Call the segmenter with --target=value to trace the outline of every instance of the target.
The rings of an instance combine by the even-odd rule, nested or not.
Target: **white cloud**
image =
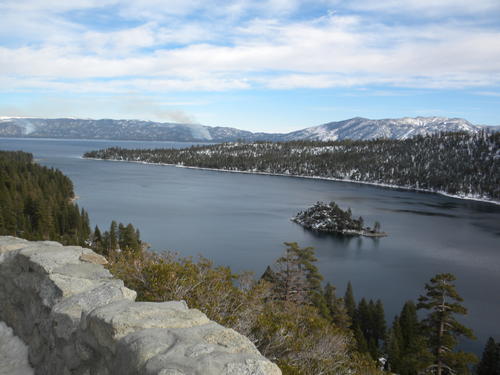
[[[479,91],[474,93],[474,94],[484,96],[500,97],[500,92],[488,91]]]
[[[42,2],[32,0],[23,2],[4,1],[0,7],[7,15],[0,29],[0,37],[15,29],[14,42],[0,46],[0,81],[3,91],[26,89],[66,90],[72,92],[93,92],[201,90],[211,91],[262,87],[282,89],[342,87],[375,84],[404,87],[455,88],[500,85],[500,27],[483,27],[480,22],[459,23],[455,20],[401,24],[384,23],[382,18],[370,18],[362,14],[325,12],[307,20],[296,21],[291,16],[305,6],[305,2],[294,0],[268,0],[264,2],[241,0],[209,4],[200,0],[173,1],[145,0],[131,2],[119,0],[62,2],[53,0]],[[332,6],[384,12],[420,12],[423,18],[427,13],[444,14],[446,9],[457,14],[469,11],[475,14],[500,10],[500,2],[488,0],[470,2],[462,0],[453,0],[399,2],[392,0],[345,2],[327,0],[315,2]],[[96,11],[110,5],[116,5],[122,18],[143,20],[140,25],[124,25],[106,30],[67,20],[64,12],[77,10]]]
[[[3,0],[0,4],[0,8],[4,11],[27,12],[44,12],[57,13],[81,9],[92,9],[112,5],[118,3],[118,0],[74,0],[70,1],[54,0],[46,0],[42,1],[36,0],[25,0],[21,1],[15,0]]]
[[[477,0],[475,1],[467,0],[379,0],[375,1],[371,0],[356,0],[358,1],[340,2],[336,4],[347,6],[345,7],[360,11],[373,11],[382,12],[386,14],[406,14],[421,17],[452,17],[460,15],[472,16],[471,15],[490,13],[493,17],[496,13],[497,18],[500,13],[500,3],[496,0]]]

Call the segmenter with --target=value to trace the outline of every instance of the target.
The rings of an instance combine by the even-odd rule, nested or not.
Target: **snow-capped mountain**
[[[434,117],[426,117],[374,120],[357,117],[352,119],[336,122],[331,122],[318,126],[308,128],[290,133],[284,136],[286,140],[297,140],[301,139],[326,141],[347,139],[362,140],[379,138],[404,139],[419,135],[430,134],[440,132],[455,132],[460,131],[473,132],[477,132],[481,127],[472,124],[464,119],[456,118]]]
[[[165,123],[135,120],[121,120],[103,119],[99,120],[66,118],[54,119],[9,117],[0,117],[0,136],[9,137],[103,139],[140,140],[204,142],[218,142],[242,140],[249,141],[265,140],[276,141],[301,140],[317,140],[368,139],[381,138],[404,139],[417,135],[421,135],[439,132],[458,131],[476,132],[483,127],[471,124],[467,120],[456,118],[426,117],[374,120],[362,118],[355,118],[337,122],[333,122],[285,134],[269,133],[256,133],[229,127],[214,127],[196,124]]]

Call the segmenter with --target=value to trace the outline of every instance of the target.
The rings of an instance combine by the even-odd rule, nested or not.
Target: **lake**
[[[80,157],[86,151],[113,146],[132,148],[185,147],[186,143],[81,140],[15,139],[0,138],[0,149],[31,151],[40,164],[57,168],[71,178],[74,183],[79,205],[88,211],[93,224],[106,230],[112,219],[126,223],[131,222],[141,230],[141,238],[157,250],[175,250],[184,256],[202,254],[219,265],[227,265],[236,271],[253,271],[258,276],[283,252],[283,241],[296,241],[301,246],[313,246],[316,250],[318,265],[325,279],[336,286],[339,295],[343,295],[348,281],[352,282],[356,298],[381,298],[386,309],[388,325],[407,299],[416,300],[424,291],[424,284],[436,273],[451,272],[457,276],[457,289],[464,299],[470,315],[459,320],[472,328],[478,337],[478,341],[464,343],[462,348],[480,353],[488,336],[500,339],[500,206],[481,202],[461,200],[434,194],[340,182],[287,177],[231,173],[110,161],[85,160]],[[316,235],[289,221],[297,212],[319,201],[333,201],[344,209],[351,208],[354,216],[362,216],[368,226],[377,220],[389,237],[377,239],[367,238],[341,238],[329,235]]]

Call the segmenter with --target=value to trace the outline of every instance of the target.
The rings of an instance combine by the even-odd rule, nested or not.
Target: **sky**
[[[260,0],[211,0],[0,0],[0,116],[107,118],[193,123],[215,126],[229,126],[252,131],[284,132],[359,116],[373,119],[424,116],[462,117],[475,124],[500,125],[500,0]]]

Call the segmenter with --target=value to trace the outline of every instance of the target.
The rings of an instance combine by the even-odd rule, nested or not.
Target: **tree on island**
[[[364,220],[362,216],[361,215],[358,219],[359,227],[358,225],[358,230],[363,230],[364,226]]]
[[[424,373],[443,375],[464,374],[468,374],[468,365],[478,361],[475,355],[461,351],[455,352],[452,350],[458,345],[458,337],[463,336],[471,339],[475,339],[472,330],[459,323],[456,319],[454,315],[458,314],[467,315],[467,309],[460,304],[464,300],[457,292],[453,283],[456,279],[455,276],[449,273],[443,274],[438,274],[431,279],[429,284],[425,284],[426,294],[419,297],[418,309],[424,309],[429,311],[427,317],[423,320],[422,324],[428,338],[428,344],[433,356],[433,363],[424,370]]]

